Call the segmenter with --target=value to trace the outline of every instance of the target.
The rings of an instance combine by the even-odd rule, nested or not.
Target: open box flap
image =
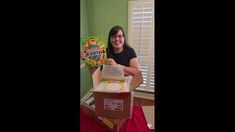
[[[101,75],[101,79],[104,80],[125,80],[125,76],[124,74],[123,67],[119,65],[103,65],[103,67]]]
[[[99,92],[114,93],[129,93],[139,86],[139,85],[143,83],[143,80],[141,71],[139,71],[136,75],[127,77],[124,77],[125,82],[124,86],[125,88],[120,91],[113,91],[109,90],[111,91],[105,90],[106,91],[98,90],[97,89],[97,88],[101,82],[102,78],[101,79],[102,73],[101,69],[99,66],[93,74],[92,74],[93,90],[91,91],[95,92]]]
[[[136,88],[143,83],[143,79],[141,71],[140,71],[135,75],[134,75],[130,83],[130,91],[132,91]]]
[[[93,89],[93,90],[99,85],[101,78],[101,67],[99,66],[92,75]]]

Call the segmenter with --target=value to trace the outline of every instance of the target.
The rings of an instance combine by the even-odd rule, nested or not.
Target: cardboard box
[[[115,75],[114,71],[124,71],[121,69],[112,69],[111,71],[111,67],[110,67],[105,70],[105,68],[101,69],[101,67],[98,67],[96,71],[92,74],[93,88],[93,93],[95,101],[95,112],[97,116],[107,117],[110,118],[127,118],[131,117],[132,110],[133,104],[133,93],[132,91],[140,85],[143,81],[142,75],[141,72],[132,77],[131,76],[127,77],[124,77],[124,73],[120,73],[118,78],[122,78],[122,74],[123,74],[123,76],[124,80],[115,80],[115,76],[114,78],[112,75],[116,76]],[[116,82],[118,82],[120,85],[119,89],[114,88],[114,90],[112,90],[112,86],[116,86],[114,85],[109,85],[111,81]],[[104,73],[109,75],[104,76]],[[109,80],[108,79],[108,78],[113,78]],[[104,80],[105,77],[106,83]],[[115,84],[117,83],[112,83]]]
[[[82,102],[81,105],[82,108],[85,115],[86,115],[92,119],[96,121],[102,126],[108,130],[112,132],[119,132],[121,129],[123,125],[127,120],[127,118],[117,119],[108,118],[104,117],[100,117],[95,115],[95,108],[89,105],[85,102]]]
[[[147,124],[146,124],[148,128],[154,130],[155,129],[155,125],[154,121],[155,123],[154,116],[155,118],[154,113],[154,106],[142,106],[142,109],[146,120]]]

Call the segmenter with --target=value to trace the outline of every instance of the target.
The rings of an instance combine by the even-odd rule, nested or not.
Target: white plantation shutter
[[[128,42],[135,50],[139,61],[140,67],[141,72],[142,70],[143,78],[143,84],[140,85],[137,89],[141,90],[154,92],[155,87],[154,78],[154,0],[136,0],[134,1],[128,1]]]

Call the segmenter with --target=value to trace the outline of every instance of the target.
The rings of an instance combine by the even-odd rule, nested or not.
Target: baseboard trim
[[[155,98],[154,93],[146,93],[135,91],[134,92],[134,97],[142,98],[151,100],[155,100]]]

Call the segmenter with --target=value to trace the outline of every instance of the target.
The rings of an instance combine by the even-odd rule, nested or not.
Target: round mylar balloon
[[[95,37],[89,37],[83,44],[82,48],[84,49],[81,49],[85,52],[86,56],[84,60],[87,66],[92,67],[101,65],[106,63],[107,57],[106,50],[104,42],[99,39]]]

